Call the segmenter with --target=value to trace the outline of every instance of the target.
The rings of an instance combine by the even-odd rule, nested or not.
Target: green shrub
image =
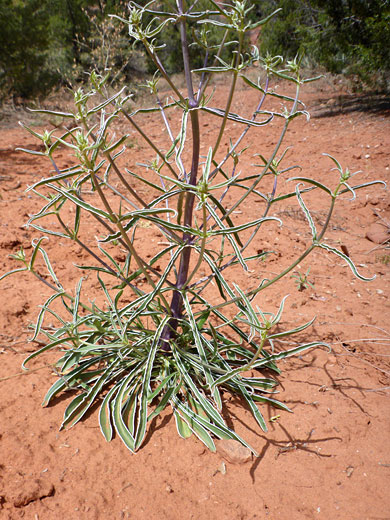
[[[99,421],[103,435],[110,441],[114,429],[132,452],[142,446],[148,423],[168,406],[172,409],[180,436],[187,438],[193,433],[213,451],[215,438],[234,439],[248,445],[223,419],[223,391],[239,396],[249,407],[262,430],[268,429],[258,405],[266,404],[288,411],[288,407],[274,397],[276,381],[269,373],[279,373],[276,361],[325,344],[315,341],[285,348],[285,340],[309,327],[315,319],[287,330],[280,327],[286,295],[275,314],[264,309],[254,297],[287,275],[314,250],[323,249],[344,259],[358,278],[364,280],[349,257],[325,243],[324,238],[338,197],[374,183],[351,185],[351,173],[331,157],[336,172],[332,188],[304,176],[293,177],[291,191],[281,192],[279,179],[296,167],[286,166],[282,143],[291,120],[308,115],[298,97],[302,86],[310,80],[301,78],[300,63],[294,59],[283,65],[280,57],[262,57],[255,47],[250,55],[243,52],[247,32],[267,23],[268,19],[251,23],[246,1],[235,1],[227,7],[210,0],[208,11],[186,10],[183,0],[178,1],[176,10],[157,13],[146,26],[143,19],[154,14],[132,3],[129,18],[123,20],[134,40],[144,45],[159,74],[147,83],[153,104],[149,109],[129,110],[127,87],[110,97],[105,93],[105,79],[92,72],[89,90],[76,89],[74,113],[53,113],[68,120],[66,133],[28,131],[43,143],[45,151],[24,151],[46,157],[54,171],[28,189],[41,198],[43,206],[28,222],[42,237],[33,241],[33,253],[29,260],[22,250],[14,256],[23,266],[3,276],[27,270],[52,289],[52,295],[42,305],[33,336],[46,335],[47,343],[27,358],[24,367],[35,357],[57,347],[63,352],[54,369],[59,377],[43,399],[44,407],[57,395],[70,387],[78,392],[66,409],[62,427],[71,427],[79,421],[96,401],[100,403]],[[271,279],[262,279],[251,291],[237,285],[229,272],[257,265],[269,252],[259,249],[262,233],[283,224],[275,215],[278,207],[290,198],[296,198],[308,222],[312,239],[298,257]],[[73,291],[61,284],[44,248],[45,238],[77,245],[91,256],[92,262],[75,266],[84,274],[96,275],[101,294],[84,292],[82,276]],[[276,118],[281,121],[281,134],[269,157],[254,149],[259,165],[255,173],[240,170],[240,162],[249,130],[267,133],[267,125]],[[164,30],[179,27],[187,91],[179,90],[161,62],[156,37],[164,41]],[[117,135],[115,121],[122,120],[145,141],[155,158],[137,166],[137,172],[122,166],[128,150],[124,145],[129,134]],[[197,52],[203,56],[203,66],[193,71],[189,59],[190,23],[201,29],[217,26],[225,32],[218,50],[204,41]],[[248,118],[232,112],[233,99],[239,80],[257,92],[259,101]],[[140,122],[143,113],[160,113],[170,143],[166,150],[159,147]],[[330,203],[325,225],[317,231],[305,199],[312,190],[320,190]],[[153,226],[161,238],[150,260],[141,257],[139,245],[146,226]],[[211,81],[217,72],[230,79],[230,92],[222,108],[212,95]],[[254,220],[243,222],[236,221],[236,211],[254,200],[262,202]],[[205,116],[221,123],[214,142],[202,134],[199,118]],[[74,153],[76,164],[60,170],[55,156],[61,146]],[[240,137],[232,139],[226,152],[221,148],[231,122],[242,127]],[[272,88],[273,79],[294,85],[295,95],[284,95]],[[170,97],[160,98],[157,76],[161,76],[171,89]],[[261,81],[253,82],[245,73],[252,64],[260,67]],[[90,233],[84,237],[91,218],[99,229],[94,245]],[[231,61],[225,62],[220,56],[226,44],[234,48]],[[35,260],[43,257],[48,273],[42,273]],[[127,252],[124,258],[115,255],[115,248]],[[56,324],[44,325],[47,313]],[[139,183],[146,188],[141,194],[135,188]],[[228,206],[224,203],[227,192],[232,199]],[[63,303],[63,312],[58,311],[58,302]],[[275,102],[282,110],[271,109]],[[136,283],[142,277],[146,285]]]
[[[11,96],[31,99],[47,95],[54,87],[71,83],[74,62],[77,58],[77,49],[74,39],[77,34],[87,29],[86,20],[81,9],[82,1],[72,0],[65,2],[58,0],[21,0],[16,2],[11,0],[3,0],[0,6],[0,98]]]
[[[381,0],[362,1],[354,0],[348,2],[336,0],[329,1],[319,0],[283,0],[279,2],[272,0],[254,2],[258,14],[264,15],[281,6],[281,11],[262,32],[262,49],[277,54],[282,53],[291,58],[298,54],[304,53],[309,64],[313,66],[321,66],[333,73],[343,74],[371,87],[389,88],[390,66],[390,47],[388,43],[390,35],[390,4]]]

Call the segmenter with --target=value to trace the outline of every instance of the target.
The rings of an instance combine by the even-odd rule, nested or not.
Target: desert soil
[[[378,186],[358,191],[354,202],[348,194],[340,200],[326,238],[329,244],[349,252],[363,276],[377,276],[371,283],[357,280],[342,258],[317,250],[297,269],[304,274],[310,266],[309,280],[314,286],[298,292],[295,280],[289,276],[257,299],[263,308],[275,312],[283,295],[289,293],[282,324],[285,328],[318,316],[314,326],[305,331],[301,341],[326,341],[332,350],[318,349],[281,363],[279,397],[294,413],[262,408],[270,431],[263,433],[243,404],[226,396],[225,412],[234,427],[257,451],[260,456],[237,464],[228,461],[221,448],[212,454],[195,438],[184,440],[178,436],[170,411],[151,423],[145,443],[136,455],[132,455],[118,438],[107,444],[99,430],[96,409],[70,431],[58,431],[68,399],[66,392],[47,408],[40,407],[43,397],[56,378],[50,366],[57,356],[38,357],[23,374],[20,363],[39,345],[28,340],[39,306],[49,294],[47,288],[27,273],[3,279],[0,294],[0,519],[40,520],[65,519],[199,520],[274,519],[390,520],[390,425],[389,421],[390,361],[389,247],[390,205],[388,191]],[[312,176],[332,187],[338,181],[330,160],[323,153],[331,154],[352,171],[362,170],[350,183],[390,179],[390,113],[383,100],[349,94],[336,83],[309,84],[302,95],[312,119],[298,118],[292,123],[285,144],[292,146],[287,161],[303,168],[288,175]],[[0,273],[18,267],[10,255],[23,247],[29,255],[32,240],[38,233],[22,226],[40,203],[25,187],[49,173],[48,165],[38,157],[15,151],[15,147],[37,148],[37,141],[14,123],[3,120],[0,136]],[[267,261],[256,265],[249,275],[234,271],[234,281],[249,288],[287,263],[311,240],[305,217],[291,198],[275,210],[284,227],[269,226],[258,247],[278,251]],[[77,278],[72,264],[86,260],[83,252],[52,239],[45,245],[65,287],[73,290]],[[247,138],[252,150],[245,152],[244,167],[253,169],[253,153],[269,151],[277,138],[277,124]],[[322,225],[328,203],[317,189],[307,197],[318,227]],[[148,153],[147,146],[134,133],[128,154],[133,165]],[[202,119],[203,143],[205,147],[215,138],[217,121]],[[256,96],[242,87],[239,93],[237,110],[257,105]],[[148,115],[142,122],[159,144],[161,137],[161,122]],[[141,247],[146,255],[158,238],[157,232],[147,229]],[[260,204],[245,205],[243,217],[258,218]],[[60,150],[61,167],[72,162],[68,152]]]

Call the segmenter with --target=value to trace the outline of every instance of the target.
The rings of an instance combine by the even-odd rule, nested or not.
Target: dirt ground
[[[235,428],[261,455],[243,464],[231,464],[219,453],[210,453],[195,437],[185,441],[178,436],[170,411],[151,423],[145,443],[136,455],[129,453],[118,437],[107,444],[99,430],[96,410],[71,430],[58,432],[68,395],[60,396],[49,408],[41,408],[42,399],[56,377],[48,364],[57,358],[51,354],[33,361],[28,372],[21,372],[21,362],[39,345],[27,342],[40,305],[48,295],[47,288],[25,273],[2,280],[0,298],[0,518],[37,520],[70,519],[254,520],[259,519],[389,520],[390,432],[389,414],[390,368],[390,306],[389,302],[390,252],[388,245],[376,243],[387,240],[390,228],[390,200],[388,190],[376,186],[359,191],[356,202],[343,196],[326,236],[329,244],[347,250],[364,276],[376,275],[374,282],[359,282],[340,258],[317,250],[298,268],[302,274],[310,268],[309,280],[314,286],[300,292],[290,275],[260,296],[262,305],[275,312],[283,295],[290,293],[282,324],[303,323],[317,315],[316,325],[305,331],[304,341],[321,340],[331,344],[332,352],[320,348],[282,362],[278,399],[286,403],[294,413],[263,409],[270,431],[262,433],[241,402],[227,398],[225,411]],[[331,154],[352,171],[362,170],[355,183],[390,179],[390,110],[383,99],[349,95],[333,83],[309,84],[302,96],[311,114],[310,122],[298,117],[292,124],[285,143],[292,146],[287,162],[302,165],[300,175],[312,176],[333,187],[337,179],[330,160],[321,153]],[[37,147],[35,138],[4,118],[0,133],[0,273],[18,266],[9,256],[22,246],[31,253],[31,240],[38,234],[22,226],[38,206],[38,200],[24,188],[48,173],[48,165],[39,158],[15,151],[15,147]],[[276,212],[285,224],[280,231],[270,230],[259,247],[276,249],[278,253],[251,273],[235,281],[249,287],[257,279],[276,272],[277,265],[287,265],[311,237],[303,214],[290,198]],[[73,290],[76,278],[72,263],[84,261],[84,253],[51,239],[46,246],[64,285]],[[257,139],[250,133],[246,143],[255,146],[246,159],[248,168],[254,161],[252,153],[269,150],[276,139],[277,127],[272,125]],[[307,199],[319,227],[323,222],[327,203],[316,190]],[[135,165],[148,149],[135,135],[128,154]],[[257,105],[254,94],[243,89],[239,93],[237,110]],[[202,120],[203,144],[215,138],[216,122]],[[148,116],[142,122],[159,143],[161,123]],[[158,238],[148,229],[142,247],[146,253]],[[258,217],[258,204],[246,205],[243,217]],[[374,242],[367,239],[374,223],[383,236]],[[65,151],[60,151],[61,167],[72,161]]]

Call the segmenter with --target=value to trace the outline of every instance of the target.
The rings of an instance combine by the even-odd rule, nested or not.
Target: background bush
[[[66,83],[72,75],[72,67],[79,54],[76,42],[77,34],[88,30],[88,23],[81,9],[83,2],[72,0],[63,1],[59,0],[29,0],[25,1],[3,0],[0,5],[0,87],[3,97],[10,95],[30,98],[47,94],[54,86]]]
[[[361,84],[383,88],[389,87],[390,56],[390,4],[388,0],[263,0],[255,0],[256,7],[254,16],[263,16],[281,6],[282,10],[261,33],[262,50],[267,50],[272,54],[280,54],[283,50],[290,58],[303,51],[309,63],[313,66],[323,66],[327,71],[353,77]]]
[[[127,18],[127,2],[122,0],[3,0],[0,4],[0,100],[9,97],[29,99],[46,96],[53,88],[85,81],[84,71],[94,69],[102,73],[110,62],[110,83],[122,81],[130,82],[135,72],[143,73],[152,69],[149,60],[141,51],[129,50],[127,28],[107,16],[113,13]],[[390,56],[390,1],[384,0],[254,0],[251,16],[258,19],[281,7],[283,11],[261,31],[261,48],[273,54],[283,53],[291,58],[301,51],[305,53],[307,63],[312,66],[321,66],[333,73],[341,73],[351,77],[361,84],[382,89],[389,87]],[[180,53],[180,39],[178,27],[172,24],[168,30],[166,46],[160,53],[169,73],[178,72],[183,68]],[[175,0],[163,0],[153,3],[153,10],[172,11],[175,5]],[[214,26],[209,37],[210,42],[218,42],[220,29]],[[202,66],[193,47],[190,51],[194,67]],[[207,0],[199,0],[196,8],[202,10],[207,4]],[[137,3],[144,6],[148,1],[141,0]]]

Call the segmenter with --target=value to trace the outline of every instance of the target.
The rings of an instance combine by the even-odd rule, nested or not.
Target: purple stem
[[[167,352],[171,351],[171,347],[169,343],[170,339],[175,336],[179,321],[182,317],[183,309],[183,300],[181,291],[186,285],[188,277],[192,246],[190,248],[193,238],[189,232],[184,232],[182,239],[184,243],[188,245],[181,253],[176,283],[170,307],[172,317],[167,324],[164,329],[161,336],[161,349]],[[200,138],[198,110],[190,110],[192,130],[192,159],[189,184],[195,186],[197,181],[200,153]],[[185,20],[180,20],[180,32],[185,75],[189,99],[189,104],[190,108],[195,109],[198,107],[198,103],[194,95],[188,48]],[[186,192],[183,226],[188,228],[192,228],[192,220],[195,196],[193,192]],[[183,0],[178,0],[178,6],[179,14],[183,14]]]

